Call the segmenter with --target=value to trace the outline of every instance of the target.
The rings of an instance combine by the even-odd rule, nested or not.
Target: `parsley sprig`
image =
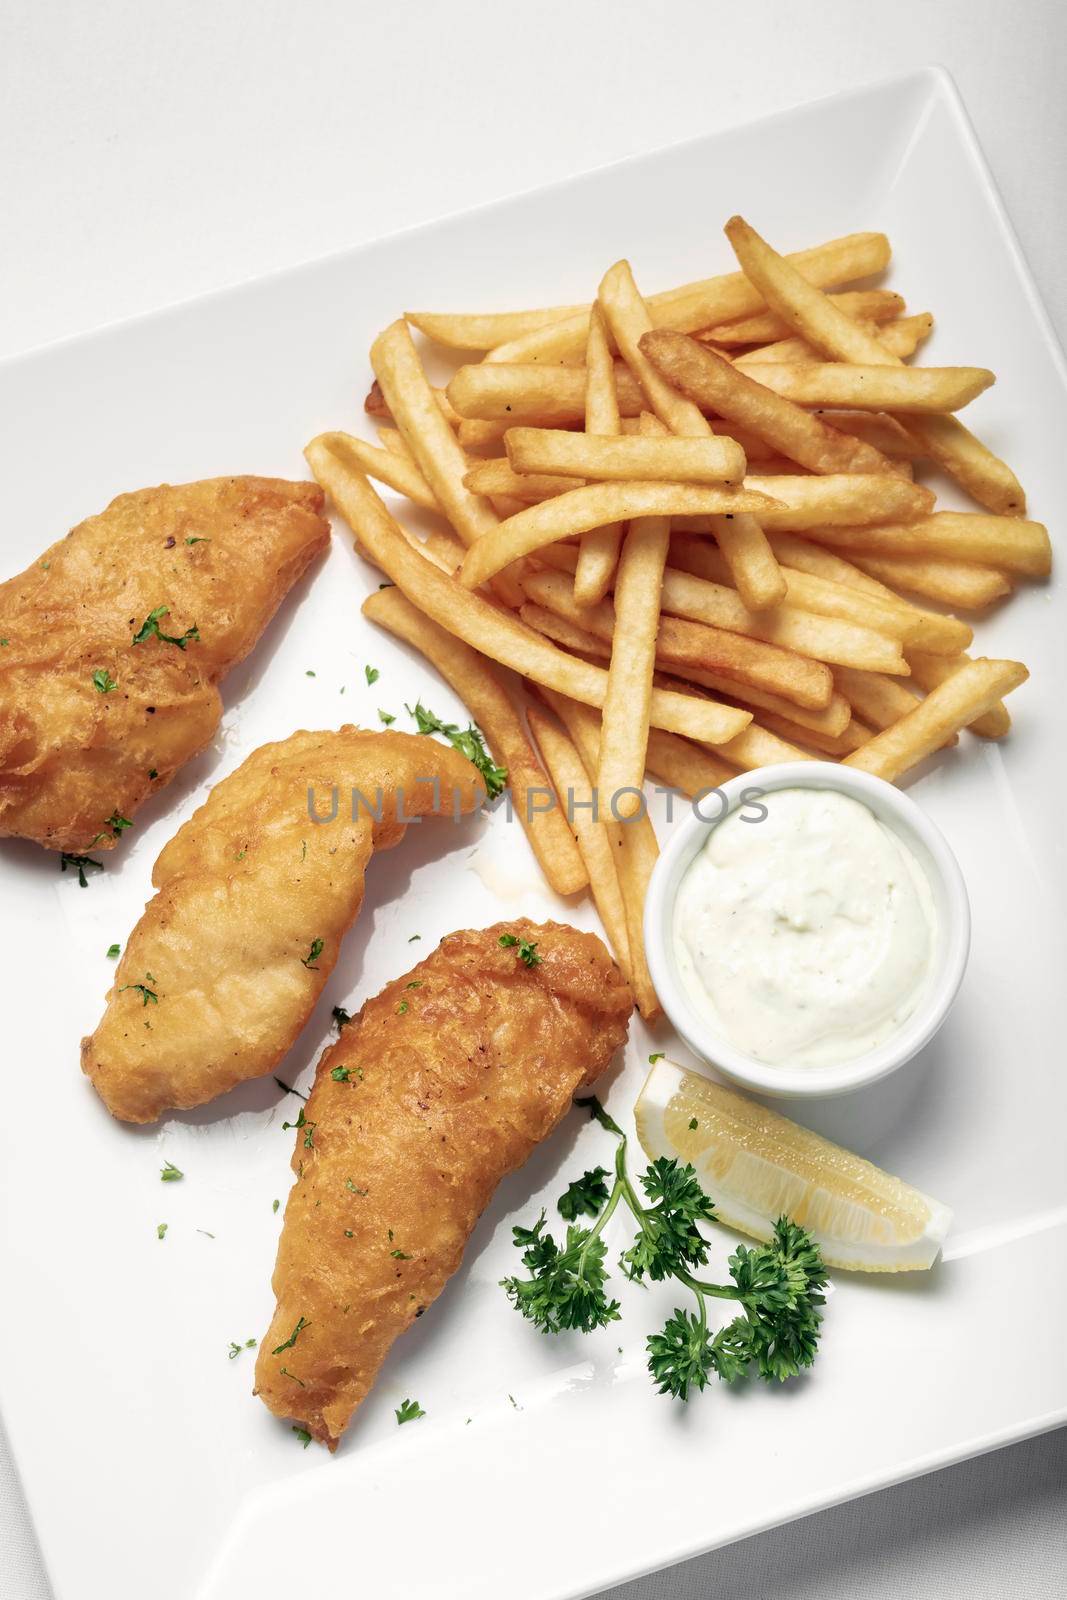
[[[448,739],[452,746],[478,769],[485,784],[487,798],[492,800],[502,793],[508,782],[508,770],[494,763],[487,749],[481,732],[472,722],[466,730],[461,730],[458,725],[445,723],[418,701],[413,709],[405,703],[405,708],[414,720],[420,734],[439,733]]]
[[[170,615],[168,606],[162,605],[152,610],[132,638],[132,645],[141,644],[154,637],[165,643],[170,643],[185,652],[189,640],[199,641],[200,637],[196,624],[189,628],[180,636],[169,635],[160,629],[159,620]]]
[[[543,958],[537,954],[537,941],[529,941],[512,934],[505,934],[500,936],[498,941],[501,947],[508,948],[515,947],[518,957],[526,967],[532,968],[541,963]]]
[[[698,1225],[714,1219],[714,1205],[700,1186],[693,1167],[658,1157],[640,1177],[643,1199],[629,1177],[626,1162],[627,1136],[594,1097],[577,1102],[618,1139],[613,1186],[607,1189],[607,1171],[599,1166],[571,1184],[556,1204],[569,1225],[562,1246],[547,1231],[544,1210],[533,1228],[514,1227],[513,1236],[528,1274],[501,1281],[514,1307],[545,1332],[592,1331],[620,1318],[619,1302],[609,1297],[603,1229],[620,1204],[628,1208],[639,1228],[633,1243],[621,1255],[619,1267],[631,1281],[672,1279],[692,1292],[696,1309],[675,1308],[661,1330],[647,1338],[648,1367],[659,1392],[684,1400],[715,1376],[731,1384],[753,1369],[765,1381],[784,1381],[813,1363],[817,1349],[826,1276],[819,1250],[808,1234],[787,1217],[780,1217],[767,1244],[737,1247],[727,1262],[731,1283],[713,1283],[695,1275],[707,1262],[709,1246]],[[713,1334],[708,1324],[708,1300],[735,1301],[740,1314]],[[594,1217],[591,1227],[575,1223],[582,1214]]]

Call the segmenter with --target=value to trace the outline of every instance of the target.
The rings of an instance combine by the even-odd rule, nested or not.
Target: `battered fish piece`
[[[519,921],[447,936],[431,956],[368,1002],[321,1058],[292,1161],[298,1180],[290,1192],[272,1285],[278,1303],[256,1363],[256,1391],[274,1414],[294,1419],[332,1449],[371,1386],[394,1340],[431,1305],[459,1264],[468,1238],[503,1176],[520,1165],[562,1119],[576,1091],[591,1086],[625,1040],[633,1004],[630,990],[599,938],[564,925]]]
[[[34,840],[49,849],[78,853],[111,849],[140,805],[210,741],[221,719],[220,679],[249,653],[287,592],[329,541],[329,526],[322,516],[323,494],[316,485],[253,477],[235,477],[148,489],[118,496],[103,513],[81,523],[20,575],[0,586],[0,833]]]
[[[168,1109],[199,1106],[241,1082],[273,1071],[301,1031],[335,965],[343,938],[361,908],[367,864],[375,848],[388,848],[403,838],[406,823],[430,815],[458,818],[474,810],[485,797],[480,773],[463,756],[425,736],[345,727],[338,731],[298,732],[282,742],[262,746],[220,784],[162,851],[153,870],[154,896],[126,943],[102,1021],[81,1047],[83,1069],[113,1115],[128,1122],[151,1122]]]

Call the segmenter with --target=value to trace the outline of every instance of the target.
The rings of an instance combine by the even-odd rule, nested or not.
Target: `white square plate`
[[[441,1302],[399,1345],[337,1457],[306,1450],[249,1395],[252,1355],[227,1360],[227,1344],[263,1333],[291,1139],[280,1126],[293,1107],[269,1081],[142,1131],[112,1123],[78,1072],[78,1038],[95,1025],[109,979],[108,944],[123,940],[149,894],[151,863],[178,823],[249,750],[298,726],[327,726],[423,700],[453,718],[463,711],[426,666],[359,618],[359,599],[377,581],[342,539],[285,607],[249,664],[227,684],[227,714],[216,744],[152,805],[86,892],[44,852],[7,842],[0,851],[7,1097],[0,1176],[0,1398],[58,1600],[239,1600],[321,1590],[417,1600],[548,1600],[577,1596],[819,1507],[1054,1424],[1064,1416],[1065,1249],[1062,1026],[1064,863],[1061,814],[1064,630],[1048,590],[1028,589],[978,628],[982,651],[1026,657],[1034,678],[1013,700],[1016,730],[1003,747],[968,739],[915,786],[958,854],[973,896],[976,938],[966,987],[948,1024],[917,1068],[828,1115],[823,1125],[956,1208],[947,1262],[922,1282],[837,1278],[816,1370],[784,1391],[712,1389],[685,1409],[653,1393],[643,1343],[672,1300],[671,1292],[629,1291],[621,1324],[586,1339],[544,1340],[509,1308],[497,1280],[515,1264],[509,1227],[554,1200],[570,1175],[606,1155],[606,1136],[577,1114],[499,1193]],[[588,297],[606,265],[625,252],[649,289],[731,267],[720,223],[737,208],[788,249],[857,228],[885,228],[896,250],[889,281],[939,318],[928,359],[988,364],[1000,380],[972,409],[977,428],[1020,470],[1035,515],[1052,521],[1066,502],[1067,390],[1061,358],[950,82],[931,71],[644,158],[44,351],[0,368],[7,462],[2,574],[16,573],[62,531],[124,489],[240,471],[302,476],[301,445],[322,428],[359,425],[371,336],[405,307],[507,307]],[[329,1031],[330,1005],[363,1000],[444,932],[519,912],[592,922],[588,909],[555,903],[542,887],[521,835],[502,819],[425,828],[371,868],[367,902],[320,1007],[283,1071],[303,1083]],[[625,1118],[655,1042],[638,1026],[606,1099]],[[398,1432],[392,1408],[411,1394],[428,1416]],[[181,1184],[159,1184],[167,1158],[188,1174]]]

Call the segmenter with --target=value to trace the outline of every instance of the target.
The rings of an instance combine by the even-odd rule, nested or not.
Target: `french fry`
[[[808,751],[773,732],[767,727],[753,722],[743,733],[716,748],[716,752],[743,771],[785,762],[814,759]]]
[[[812,749],[821,754],[838,760],[858,749],[872,737],[872,729],[852,716],[842,733],[835,736],[808,729],[790,719],[770,713],[761,713],[759,726],[765,731],[793,744]]]
[[[821,418],[828,426],[871,444],[888,458],[900,461],[912,461],[923,458],[923,451],[917,440],[894,418],[887,414],[857,411],[833,411],[820,413]]]
[[[539,366],[535,364],[482,364],[461,366],[448,383],[447,397],[463,419],[504,422],[510,426],[527,423],[545,427],[559,427],[583,422],[585,409],[586,375],[585,367]],[[638,416],[646,404],[642,390],[628,368],[621,363],[614,366],[617,402],[621,416]]]
[[[653,328],[651,315],[637,288],[629,263],[622,259],[608,270],[601,282],[598,293],[598,301],[609,331],[620,353],[643,392],[647,405],[671,432],[680,437],[708,438],[713,432],[698,408],[672,388],[645,357],[640,348],[641,337]]]
[[[858,715],[878,730],[884,730],[915,709],[917,701],[915,694],[899,679],[882,674],[841,667],[834,668],[835,686],[848,700]]]
[[[910,416],[900,419],[928,458],[957,481],[978,503],[993,513],[1011,516],[1024,516],[1026,511],[1025,492],[1011,468],[954,416]]]
[[[375,378],[365,399],[364,406],[366,413],[377,421],[388,420],[392,414],[379,381]],[[446,422],[453,428],[458,427],[461,419],[449,401],[443,389],[432,387],[431,393]]]
[[[523,504],[535,504],[576,487],[574,479],[560,475],[516,472],[505,457],[476,463],[465,475],[464,482],[473,491],[491,498],[502,496],[512,497]]]
[[[682,482],[705,484],[738,483],[745,476],[746,455],[733,439],[713,437],[629,437],[605,438],[559,430],[515,427],[504,436],[509,462],[517,474],[531,473],[603,481],[632,480]]]
[[[812,708],[826,707],[832,696],[832,678],[827,665],[745,635],[713,626],[709,627],[677,617],[661,616],[656,648],[657,661],[669,662],[678,668],[696,668],[724,674]],[[614,632],[616,614],[608,601],[584,609],[574,605],[571,587],[556,572],[531,572],[524,583],[530,600],[610,643]]]
[[[492,529],[470,548],[461,570],[461,579],[468,588],[477,588],[521,556],[528,555],[549,544],[609,523],[642,516],[701,515],[728,512],[765,511],[777,503],[770,494],[725,486],[632,482],[588,485],[530,507]]]
[[[790,326],[775,312],[766,310],[751,316],[701,330],[701,338],[720,345],[764,344],[785,339],[791,332]],[[828,296],[838,309],[855,319],[868,319],[878,323],[889,322],[903,314],[905,307],[903,296],[890,290],[874,289],[841,292]]]
[[[739,678],[731,678],[727,674],[710,672],[656,654],[656,667],[660,672],[672,674],[729,699],[756,713],[770,712],[829,738],[842,733],[851,719],[851,706],[844,696],[835,692],[826,706],[818,709],[801,706],[781,696],[762,691]],[[542,606],[527,601],[520,610],[520,618],[529,625],[572,651],[594,657],[604,657],[610,654],[610,643]]]
[[[654,1022],[662,1012],[648,968],[643,936],[643,912],[649,881],[659,853],[655,833],[647,811],[643,810],[625,823],[604,821],[616,866],[625,911],[630,957],[630,980],[639,1012],[647,1023]],[[563,723],[580,756],[587,773],[595,773],[600,761],[601,722],[594,710],[552,691],[541,689],[540,693]]]
[[[632,970],[626,915],[615,862],[606,831],[595,817],[593,796],[589,777],[576,749],[567,735],[545,714],[532,706],[527,713],[530,727],[555,789],[561,811],[573,835],[585,866],[594,903],[614,953],[628,981]]]
[[[488,351],[501,344],[582,314],[587,309],[582,303],[516,312],[459,314],[423,312],[404,312],[405,320],[439,345],[452,349]]]
[[[972,367],[918,367],[847,364],[843,362],[796,362],[760,364],[758,381],[777,393],[805,406],[887,410],[900,415],[953,412],[969,404],[995,381],[995,375],[987,369]]]
[[[315,478],[328,493],[356,536],[358,546],[399,587],[409,600],[451,634],[462,639],[476,638],[481,653],[529,678],[593,706],[602,707],[606,691],[607,673],[559,650],[486,599],[473,594],[412,547],[366,478],[332,454],[321,436],[312,441],[304,452]],[[655,725],[713,744],[728,736],[748,714],[676,693],[656,690],[651,697],[650,718]]]
[[[933,317],[928,313],[923,313],[877,328],[872,324],[861,324],[877,334],[883,348],[901,358],[910,356],[933,331]],[[819,362],[822,354],[804,340],[795,336],[772,344],[764,345],[737,357],[734,362],[737,367],[758,379],[759,372],[751,370],[767,363],[799,362]]]
[[[885,584],[870,576],[825,546],[795,534],[774,532],[770,537],[780,563],[787,567],[878,596],[888,603],[919,609],[914,603],[903,598]]]
[[[746,275],[791,327],[833,361],[861,364],[896,364],[900,361],[874,336],[840,313],[828,298],[793,269],[788,259],[780,256],[739,216],[726,224],[726,234]],[[1025,514],[1025,495],[1012,470],[952,416],[904,416],[903,424],[930,458],[950,474],[988,510],[1007,515]]]
[[[586,352],[585,428],[587,436],[617,437],[621,430],[610,342],[600,306],[595,303],[590,312]],[[614,522],[586,532],[581,536],[579,558],[575,569],[574,594],[580,604],[595,604],[607,593],[616,568],[623,529],[621,524]]]
[[[753,613],[745,607],[739,594],[723,585],[668,567],[664,571],[661,604],[665,612],[713,627],[745,635],[826,663],[852,665],[906,676],[908,670],[898,642],[868,627],[784,605],[766,613]]]
[[[924,691],[929,692],[938,687],[973,659],[965,653],[949,658],[911,649],[904,652],[912,670],[913,679]],[[981,737],[995,739],[1003,738],[1010,732],[1011,718],[1003,702],[999,702],[991,709],[968,724],[969,731]]]
[[[649,297],[648,305],[655,325],[690,332],[720,322],[750,315],[764,309],[763,297],[740,271],[683,285]],[[862,233],[845,236],[787,257],[808,280],[826,287],[858,280],[884,270],[890,255],[889,241],[882,233]],[[494,348],[486,359],[490,362],[557,362],[582,350],[587,337],[589,314],[587,309],[571,318],[533,331]]]
[[[533,803],[531,791],[543,790],[546,781],[524,730],[522,719],[488,663],[475,649],[438,626],[416,607],[395,587],[373,592],[363,603],[363,614],[421,652],[453,688],[481,730],[494,760],[507,769],[515,812],[551,888],[564,896],[578,891],[588,883],[587,870],[559,810],[542,811]]]
[[[697,406],[665,381],[641,349],[641,340],[653,331],[650,312],[638,292],[629,264],[622,260],[607,272],[600,286],[599,301],[616,344],[641,387],[654,413],[676,436],[700,439],[712,436],[712,429]],[[740,592],[751,609],[760,610],[777,604],[784,595],[784,585],[772,551],[756,518],[738,513],[728,526],[720,524],[716,533]]]
[[[876,526],[826,527],[813,530],[809,537],[836,547],[855,549],[867,553],[906,557],[939,557],[954,561],[991,565],[1003,571],[1031,578],[1046,577],[1051,570],[1052,553],[1047,528],[1038,522],[983,513],[936,512],[913,522],[882,524]]]
[[[358,469],[412,500],[415,504],[432,511],[440,511],[436,497],[416,465],[404,455],[376,446],[346,433],[336,433],[328,436],[330,448],[342,458],[348,458]]]
[[[784,567],[788,604],[807,611],[855,623],[903,643],[911,643],[949,655],[957,655],[973,639],[973,630],[961,620],[916,608],[896,598],[863,592],[846,584],[788,568]],[[719,552],[706,540],[677,535],[671,545],[670,566],[719,584],[729,583],[728,569]]]
[[[913,520],[933,509],[934,497],[928,489],[888,474],[835,474],[788,477],[747,475],[744,487],[775,497],[779,505],[760,512],[760,519],[766,531],[804,531],[827,524],[846,525],[870,522]]]
[[[993,711],[1003,696],[1024,682],[1029,675],[1022,663],[982,658],[971,661],[929,693],[909,714],[883,731],[846,759],[846,764],[893,782],[924,758],[934,753],[954,734],[973,721]]]
[[[689,799],[698,799],[711,793],[737,775],[739,769],[722,760],[717,754],[683,739],[657,729],[650,730],[647,762],[649,771],[665,785],[682,793]]]
[[[896,589],[903,590],[946,605],[966,610],[982,610],[1011,592],[1012,584],[1001,570],[981,565],[932,558],[877,555],[853,550],[850,553],[854,566]]]
[[[654,671],[662,579],[670,538],[670,523],[667,517],[634,518],[625,536],[619,558],[614,595],[615,622],[596,779],[600,794],[618,796],[619,815],[631,818],[640,808],[649,722],[648,710]],[[624,443],[659,445],[692,442],[658,438],[662,425],[649,415],[646,437]]]
[[[641,340],[641,350],[665,379],[704,408],[756,433],[779,452],[817,473],[881,473],[893,471],[890,462],[871,445],[835,431],[799,406],[769,390],[716,353],[687,336],[656,329]]]

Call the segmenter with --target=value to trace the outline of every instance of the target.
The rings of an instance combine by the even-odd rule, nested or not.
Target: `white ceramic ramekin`
[[[919,1052],[937,1032],[955,999],[966,967],[970,938],[970,910],[965,884],[957,862],[940,831],[904,793],[877,777],[830,762],[792,762],[759,769],[733,778],[686,813],[673,831],[652,875],[646,899],[644,930],[649,970],[666,1015],[692,1052],[738,1084],[763,1094],[791,1098],[819,1098],[856,1089],[888,1075]],[[860,801],[911,849],[928,875],[938,920],[933,969],[916,1009],[888,1041],[856,1058],[828,1066],[767,1065],[739,1050],[696,1010],[679,975],[673,949],[672,929],[675,901],[683,876],[717,821],[755,796],[793,788],[831,789]]]

